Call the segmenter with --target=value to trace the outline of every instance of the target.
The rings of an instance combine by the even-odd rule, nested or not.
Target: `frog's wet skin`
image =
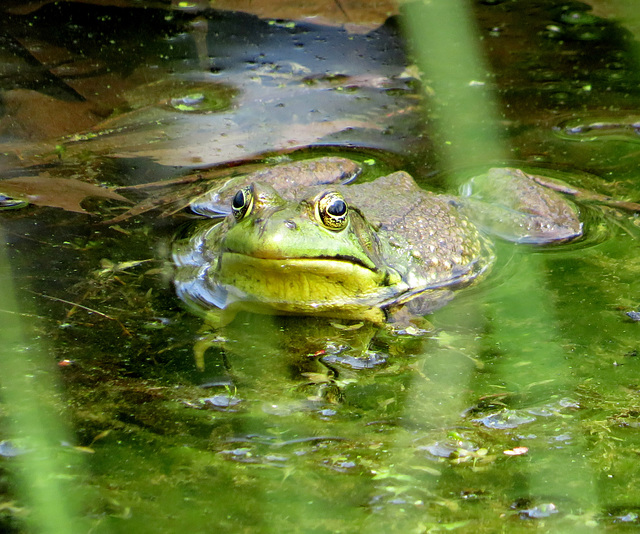
[[[542,244],[573,239],[583,233],[576,209],[559,194],[536,183],[531,177],[518,169],[498,168],[470,180],[462,197],[435,194],[421,189],[406,172],[397,172],[368,183],[345,185],[358,171],[357,163],[341,158],[322,158],[278,166],[233,180],[193,201],[192,210],[215,220],[204,220],[191,237],[175,242],[173,255],[176,266],[175,284],[179,296],[199,313],[217,308],[232,317],[239,310],[277,314],[314,315],[383,323],[402,307],[420,316],[448,302],[454,291],[470,285],[485,276],[494,260],[491,244],[485,235],[487,228],[504,238],[519,242]]]

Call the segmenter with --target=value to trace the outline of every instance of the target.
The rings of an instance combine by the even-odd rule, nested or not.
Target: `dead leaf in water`
[[[25,200],[35,205],[60,208],[69,211],[81,213],[89,213],[80,205],[85,199],[91,197],[109,199],[130,203],[128,199],[110,189],[72,179],[53,178],[46,173],[37,176],[23,177],[0,181],[0,192],[10,197]]]
[[[0,134],[14,138],[40,141],[50,139],[89,128],[99,122],[109,110],[94,102],[84,101],[65,101],[43,94],[31,89],[15,89],[3,92],[3,100],[4,112],[0,121]]]

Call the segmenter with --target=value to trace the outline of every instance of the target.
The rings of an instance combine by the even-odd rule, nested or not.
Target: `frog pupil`
[[[346,213],[347,209],[346,203],[342,199],[337,199],[331,203],[327,210],[330,215],[340,217]]]
[[[232,201],[232,208],[236,210],[239,210],[243,208],[245,204],[245,198],[243,190],[239,190],[235,195]]]

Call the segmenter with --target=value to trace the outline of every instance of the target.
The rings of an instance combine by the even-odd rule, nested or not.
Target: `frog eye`
[[[253,206],[253,199],[254,197],[253,186],[250,185],[238,190],[232,201],[232,210],[234,218],[239,222],[250,213]]]
[[[316,202],[315,208],[317,216],[321,223],[328,229],[338,231],[344,229],[348,223],[348,206],[342,195],[336,192],[326,192]]]

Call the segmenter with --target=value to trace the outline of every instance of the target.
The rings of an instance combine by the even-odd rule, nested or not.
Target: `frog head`
[[[397,294],[402,283],[400,275],[385,263],[376,228],[368,223],[362,213],[355,207],[348,205],[338,189],[309,188],[292,200],[285,200],[268,184],[254,183],[239,190],[231,201],[232,212],[208,245],[219,250],[216,266],[208,272],[209,280],[232,301],[245,302],[244,308],[266,307],[277,313],[307,314],[365,318],[378,322],[385,319],[379,303]]]

